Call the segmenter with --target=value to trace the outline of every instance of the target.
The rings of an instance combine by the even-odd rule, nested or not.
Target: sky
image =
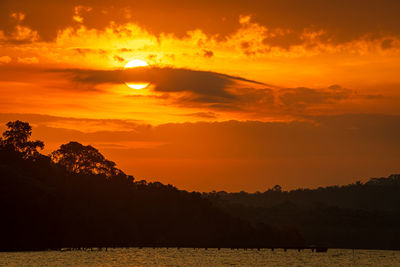
[[[33,127],[33,137],[45,141],[45,153],[50,153],[64,143],[75,141],[94,146],[122,169],[139,180],[158,181],[191,191],[264,191],[278,184],[287,189],[346,184],[400,172],[400,19],[400,2],[395,0],[345,0],[314,1],[308,0],[186,1],[168,0],[144,1],[112,0],[30,1],[1,0],[0,6],[0,130],[4,130],[6,122],[17,119],[29,122]],[[144,61],[148,66],[124,68],[132,60]],[[126,84],[147,84],[144,89],[133,89]]]

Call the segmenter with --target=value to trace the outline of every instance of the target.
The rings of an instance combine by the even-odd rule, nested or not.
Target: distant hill
[[[316,189],[300,189],[289,191],[282,191],[279,185],[263,193],[256,193],[252,194],[244,192],[235,193],[217,192],[206,193],[202,195],[211,201],[217,206],[223,209],[233,216],[245,218],[253,223],[267,223],[277,226],[293,227],[298,229],[308,244],[324,244],[332,247],[353,248],[400,249],[400,230],[399,226],[400,220],[400,175],[394,174],[384,178],[372,178],[365,183],[357,182],[351,185],[322,187]]]

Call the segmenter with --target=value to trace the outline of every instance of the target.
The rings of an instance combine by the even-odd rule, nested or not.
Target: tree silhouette
[[[74,173],[87,174],[102,174],[108,177],[124,174],[121,170],[115,167],[117,165],[113,162],[108,160],[95,148],[89,145],[85,146],[77,142],[72,141],[67,144],[62,144],[59,150],[52,152],[51,157],[54,162],[64,166],[69,171]]]
[[[282,192],[282,187],[279,185],[275,185],[272,189],[272,191],[277,192]]]
[[[44,143],[38,140],[34,141],[29,141],[32,133],[32,128],[28,123],[17,120],[13,122],[8,122],[6,125],[8,129],[3,134],[4,139],[0,138],[0,145],[7,149],[13,150],[22,154],[24,158],[34,158],[39,155],[38,148],[43,149],[44,147]]]

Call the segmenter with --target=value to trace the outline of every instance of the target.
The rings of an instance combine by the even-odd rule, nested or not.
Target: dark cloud
[[[215,112],[225,111],[229,112],[233,111],[254,114],[254,118],[259,118],[265,116],[285,116],[290,115],[297,116],[308,113],[312,108],[321,109],[331,108],[339,103],[352,100],[377,103],[391,99],[382,94],[368,94],[362,93],[336,85],[325,88],[310,88],[306,87],[284,88],[261,83],[243,78],[220,73],[185,69],[163,68],[156,67],[108,70],[72,69],[56,69],[46,70],[41,67],[4,64],[0,67],[0,79],[4,81],[19,81],[22,74],[26,82],[33,82],[39,77],[45,78],[51,81],[57,81],[57,85],[50,82],[47,86],[54,89],[95,93],[103,90],[100,84],[122,84],[126,82],[150,82],[149,90],[153,93],[145,96],[128,96],[132,97],[151,97],[159,100],[161,104],[170,104],[181,107],[198,108]]]
[[[148,67],[136,68],[122,70],[112,70],[108,71],[98,70],[70,69],[60,70],[51,70],[55,72],[65,73],[72,81],[85,84],[119,83],[130,82],[150,82],[155,92],[170,94],[187,93],[178,98],[180,103],[184,105],[191,103],[216,104],[232,105],[242,100],[246,102],[253,101],[268,101],[270,92],[271,91],[243,88],[243,90],[236,89],[239,83],[253,84],[259,86],[264,86],[264,84],[259,82],[239,77],[213,72],[184,69]]]
[[[274,112],[275,106],[274,107],[275,102],[274,89],[264,88],[240,87],[235,90],[233,90],[234,94],[234,98],[224,102],[222,101],[203,101],[208,103],[207,107],[217,110],[233,111],[250,112],[255,113],[262,114],[266,112]],[[184,101],[183,103],[190,106],[194,102],[199,102],[199,99],[195,99],[191,101]]]
[[[9,45],[24,45],[32,43],[32,40],[30,39],[29,38],[20,40],[21,39],[7,38],[9,39],[1,40],[0,39],[0,44]]]
[[[381,94],[357,94],[357,96],[365,99],[372,100],[381,99],[385,98],[385,96]]]
[[[281,112],[285,113],[302,114],[312,107],[326,105],[333,105],[351,98],[361,98],[375,100],[382,98],[382,95],[360,95],[352,90],[337,85],[333,85],[327,88],[309,88],[305,87],[291,88],[282,88],[239,77],[213,72],[184,69],[148,67],[123,70],[106,70],[62,69],[52,71],[64,73],[72,81],[86,86],[95,89],[97,84],[108,83],[141,82],[149,82],[151,90],[155,93],[154,97],[167,101],[177,106],[206,108],[219,111],[234,111],[249,112],[261,114],[277,114]]]
[[[127,52],[131,52],[134,51],[133,49],[123,48],[119,49],[118,51],[123,53]]]
[[[115,55],[113,58],[114,60],[120,62],[124,62],[125,60],[125,59],[119,56]]]
[[[387,39],[383,40],[381,44],[381,48],[384,50],[390,49],[394,46],[393,45],[394,40],[392,39]]]
[[[396,0],[338,0],[334,1],[294,0],[268,0],[262,1],[256,0],[238,1],[223,0],[217,1],[212,0],[194,1],[164,0],[155,0],[150,2],[142,0],[133,1],[127,0],[82,0],[60,1],[44,0],[39,2],[30,0],[1,0],[0,5],[0,28],[8,35],[14,30],[17,23],[28,26],[34,30],[38,31],[42,40],[53,40],[59,30],[69,27],[77,27],[81,25],[72,19],[76,6],[82,6],[91,7],[90,11],[82,12],[83,24],[90,28],[103,29],[112,21],[117,23],[135,22],[153,33],[172,33],[177,36],[184,36],[188,30],[201,29],[208,34],[217,34],[222,38],[235,31],[239,26],[238,19],[240,15],[251,14],[254,21],[270,29],[287,29],[292,32],[265,41],[277,46],[287,47],[299,42],[299,34],[306,30],[324,31],[323,40],[334,42],[345,42],[366,36],[374,38],[384,35],[393,35],[400,36],[400,21],[398,17],[400,10],[400,2]],[[27,16],[20,22],[10,17],[12,12],[21,12]]]
[[[264,39],[263,42],[266,45],[274,47],[280,47],[284,49],[288,50],[294,45],[300,45],[303,43],[302,36],[302,32],[298,32],[290,31],[290,32],[278,34],[275,34]]]
[[[107,54],[107,51],[103,49],[98,49],[82,48],[74,48],[73,50],[79,54],[85,55],[90,54],[99,54],[103,55]]]
[[[319,105],[324,104],[333,104],[350,97],[352,93],[352,91],[337,85],[333,85],[328,88],[324,89],[315,89],[303,87],[287,89],[280,90],[279,99],[284,108],[291,110],[303,110],[311,106]]]
[[[207,119],[215,119],[217,118],[217,114],[213,112],[197,112],[195,113],[185,114],[182,116],[195,117]]]
[[[214,55],[213,51],[204,49],[203,52],[203,56],[207,58],[210,58],[214,56]]]
[[[39,3],[35,1],[25,0],[21,1],[3,0],[0,3],[0,29],[4,31],[6,35],[12,35],[15,29],[18,24],[29,27],[33,30],[38,31],[42,40],[49,41],[54,40],[57,34],[57,31],[73,24],[72,18],[74,10],[74,5],[76,5],[78,1],[58,1],[44,0]],[[22,12],[26,17],[20,22],[17,21],[10,16],[15,12]]]

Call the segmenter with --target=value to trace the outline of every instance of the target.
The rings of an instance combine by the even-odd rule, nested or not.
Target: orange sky
[[[376,1],[322,1],[318,4],[311,0],[257,1],[150,1],[99,1],[77,0],[60,3],[56,1],[19,1],[3,0],[0,5],[0,123],[19,118],[28,121],[34,126],[35,136],[46,142],[46,153],[71,140],[93,145],[122,168],[139,179],[156,180],[190,190],[262,191],[278,183],[285,188],[306,187],[352,182],[372,176],[382,176],[400,171],[398,135],[400,131],[400,22],[398,18],[400,3],[394,0]],[[146,61],[150,66],[142,68],[124,69],[125,64],[134,59]],[[146,89],[135,90],[125,85],[129,82],[144,81],[151,83]]]

